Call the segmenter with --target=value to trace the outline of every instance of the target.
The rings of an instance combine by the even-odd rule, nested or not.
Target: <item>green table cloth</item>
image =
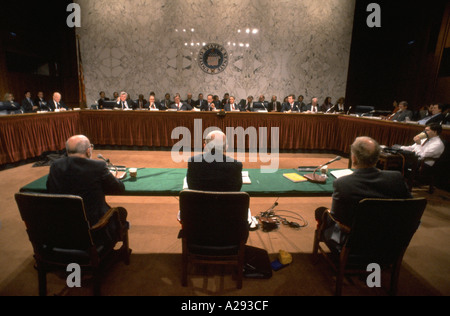
[[[295,183],[285,178],[282,174],[289,173],[296,173],[303,175],[311,172],[299,172],[294,169],[280,169],[272,173],[261,173],[261,169],[247,169],[252,184],[243,184],[242,191],[249,193],[250,196],[257,197],[287,197],[310,196],[331,196],[333,189],[333,182],[335,179],[328,171],[328,178],[326,184],[319,184],[308,182],[303,182]],[[127,172],[127,177],[122,180],[125,186],[125,193],[122,195],[131,196],[178,196],[179,192],[183,190],[183,186],[186,175],[187,169],[177,169],[139,168],[137,178],[131,178]],[[47,176],[45,176],[21,188],[20,192],[27,192],[46,193],[46,186]]]

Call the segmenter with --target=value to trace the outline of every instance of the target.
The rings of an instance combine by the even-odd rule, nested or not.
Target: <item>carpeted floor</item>
[[[108,202],[113,206],[124,206],[128,211],[130,224],[130,246],[133,250],[129,267],[119,262],[107,272],[102,285],[102,294],[113,296],[304,296],[333,296],[335,283],[332,271],[323,260],[313,265],[311,257],[314,229],[314,211],[318,206],[331,206],[331,198],[280,198],[276,210],[280,212],[284,210],[295,212],[303,217],[308,223],[308,227],[296,229],[285,226],[269,233],[258,230],[250,233],[248,245],[266,249],[269,253],[271,260],[275,260],[279,250],[285,250],[293,254],[293,264],[277,272],[269,279],[245,279],[241,290],[237,290],[231,271],[212,268],[191,268],[188,287],[181,287],[181,242],[177,237],[180,226],[176,220],[178,201],[176,197],[108,197]],[[429,202],[420,227],[407,250],[401,271],[398,294],[408,296],[427,296],[450,295],[450,248],[447,242],[450,236],[450,193],[440,190],[429,196],[425,189],[417,188],[413,190],[414,196],[426,196]],[[48,173],[48,167],[32,168],[33,163],[0,172],[0,194],[2,201],[0,216],[0,296],[26,296],[37,295],[37,274],[33,267],[32,249],[14,200],[14,194],[23,186]],[[114,163],[130,167],[185,168],[186,164],[172,162],[170,152],[158,151],[106,151],[95,151],[94,156],[100,153]],[[48,274],[48,294],[70,296],[92,294],[91,282],[88,276],[83,277],[82,289],[70,289],[65,286],[65,274]],[[335,156],[327,154],[280,154],[280,168],[291,168],[322,164]],[[345,281],[343,295],[386,295],[390,277],[383,273],[382,289],[369,289],[364,278],[354,277]],[[253,216],[269,208],[277,198],[251,198],[251,209]],[[347,160],[343,159],[332,166],[335,168],[347,168]],[[259,168],[259,163],[244,162],[244,168]]]

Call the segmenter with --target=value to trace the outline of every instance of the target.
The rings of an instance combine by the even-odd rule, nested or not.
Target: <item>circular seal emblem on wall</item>
[[[221,45],[213,43],[211,43],[204,46],[199,53],[198,60],[199,65],[201,69],[205,72],[209,74],[216,74],[220,73],[224,71],[228,65],[228,54],[225,48]]]

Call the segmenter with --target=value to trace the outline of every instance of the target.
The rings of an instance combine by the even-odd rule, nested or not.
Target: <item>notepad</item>
[[[250,179],[248,171],[242,171],[242,180],[243,184],[250,184],[252,183]]]
[[[296,173],[287,173],[282,175],[293,182],[297,183],[298,182],[303,182],[308,180],[304,177]]]
[[[344,176],[349,175],[353,173],[353,171],[349,169],[344,169],[340,170],[335,170],[330,172],[335,178],[339,178]]]

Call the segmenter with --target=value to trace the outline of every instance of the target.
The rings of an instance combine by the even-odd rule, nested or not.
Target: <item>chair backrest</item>
[[[36,252],[43,247],[48,248],[83,250],[89,249],[93,244],[89,224],[86,217],[82,198],[78,196],[47,194],[21,193],[16,193],[15,197],[22,219],[25,223],[27,228],[27,232]]]
[[[180,193],[180,216],[183,228],[183,236],[191,243],[203,246],[215,246],[219,247],[224,246],[237,245],[248,237],[249,230],[248,225],[248,212],[250,196],[244,192],[208,192],[189,190],[185,190]]]
[[[418,227],[427,203],[426,198],[419,198],[415,199],[365,199],[360,202],[356,210],[355,217],[351,232],[346,243],[346,247],[350,249],[350,256],[359,256],[367,258],[373,263],[393,263],[400,253],[407,248],[414,234]]]

